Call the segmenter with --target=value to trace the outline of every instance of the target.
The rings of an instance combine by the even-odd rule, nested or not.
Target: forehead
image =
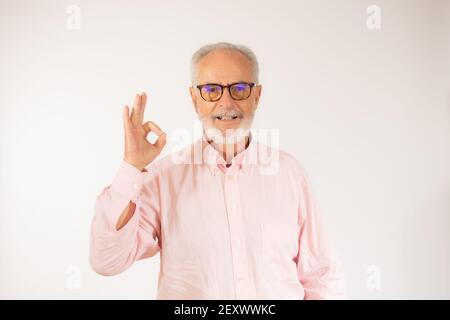
[[[217,83],[226,84],[239,81],[252,81],[252,69],[250,60],[244,55],[238,51],[226,49],[219,49],[211,52],[202,58],[199,62],[197,68],[198,83],[209,83],[213,82]]]

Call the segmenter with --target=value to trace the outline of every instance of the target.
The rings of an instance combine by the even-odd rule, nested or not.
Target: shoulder
[[[257,142],[257,149],[259,161],[262,166],[267,166],[270,162],[270,166],[275,167],[279,170],[287,174],[291,177],[296,178],[302,177],[306,175],[305,169],[301,162],[294,155],[287,151],[279,148],[269,146],[261,142]]]

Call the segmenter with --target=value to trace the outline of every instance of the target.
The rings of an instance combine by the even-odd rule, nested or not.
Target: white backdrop
[[[145,117],[153,120],[169,133],[181,128],[192,131],[197,120],[188,93],[190,56],[202,44],[220,41],[242,43],[253,49],[259,59],[263,89],[254,128],[280,129],[281,148],[296,156],[309,174],[345,267],[350,298],[374,299],[387,298],[450,298],[450,0],[421,1],[392,0],[300,1],[119,1],[5,1],[0,1],[0,298],[124,298],[151,299],[155,298],[160,256],[139,262],[123,274],[108,278],[95,274],[88,265],[89,229],[96,197],[111,181],[123,157],[122,106],[133,102],[134,93],[145,90],[150,94]],[[176,142],[170,140],[163,154],[171,152]]]

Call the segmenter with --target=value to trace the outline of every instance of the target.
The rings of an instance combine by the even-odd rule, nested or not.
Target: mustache
[[[229,108],[220,110],[214,112],[211,116],[213,119],[226,117],[227,118],[241,118],[241,120],[244,116],[244,114],[242,111],[232,108]]]

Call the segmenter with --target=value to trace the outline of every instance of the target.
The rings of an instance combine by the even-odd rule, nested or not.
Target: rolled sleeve
[[[105,275],[114,275],[123,272],[137,260],[153,256],[160,250],[158,240],[160,236],[159,191],[154,181],[155,176],[151,176],[149,172],[141,172],[136,168],[124,161],[123,161],[115,175],[112,184],[104,188],[101,194],[97,196],[95,207],[95,214],[92,221],[91,230],[90,253],[90,262],[93,269],[98,273]],[[123,228],[116,230],[116,225],[120,216],[131,200],[136,205],[134,214]]]
[[[141,172],[135,167],[123,160],[115,176],[111,185],[111,188],[115,191],[119,193],[123,196],[136,203],[143,185],[143,176],[145,173]]]

